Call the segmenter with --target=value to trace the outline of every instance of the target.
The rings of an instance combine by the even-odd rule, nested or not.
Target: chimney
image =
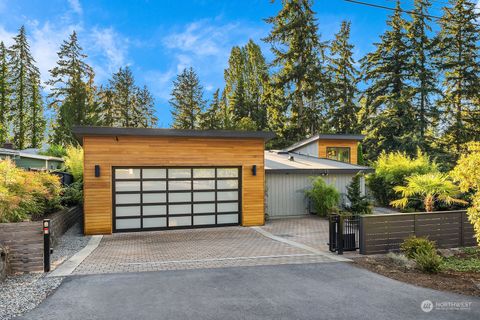
[[[4,143],[3,146],[4,149],[9,149],[13,150],[15,149],[13,145],[13,143],[7,141],[7,142]]]

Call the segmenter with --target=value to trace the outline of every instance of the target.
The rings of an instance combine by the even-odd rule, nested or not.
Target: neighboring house
[[[347,186],[351,183],[352,178],[359,172],[373,172],[372,168],[356,165],[358,157],[357,150],[359,142],[364,138],[360,135],[342,135],[320,134],[311,138],[304,140],[289,147],[282,151],[265,151],[266,189],[266,213],[271,217],[302,215],[309,213],[309,203],[305,196],[305,190],[311,188],[312,180],[320,175],[328,184],[335,186],[342,196],[342,203],[346,203]],[[365,181],[362,177],[361,182],[361,191],[365,193]]]
[[[41,155],[33,153],[30,151],[17,150],[5,148],[0,148],[0,160],[9,159],[15,162],[16,166],[28,170],[55,170],[60,169],[63,165],[64,159],[55,157]]]
[[[132,128],[76,127],[73,131],[84,150],[84,233],[89,234],[109,234],[113,232],[205,227],[236,225],[253,226],[264,224],[264,188],[265,184],[264,157],[265,142],[273,137],[273,133],[265,132],[208,130],[204,131],[190,130]]]

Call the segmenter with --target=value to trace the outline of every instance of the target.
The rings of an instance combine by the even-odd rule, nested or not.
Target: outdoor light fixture
[[[95,177],[100,177],[100,167],[99,165],[95,165]]]
[[[252,167],[252,172],[253,176],[256,176],[257,172],[257,167],[258,166],[254,165]]]

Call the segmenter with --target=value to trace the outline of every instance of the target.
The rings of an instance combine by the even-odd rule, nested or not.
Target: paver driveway
[[[75,269],[74,274],[83,274],[131,272],[205,268],[216,268],[220,267],[289,264],[324,262],[334,262],[334,256],[327,253],[318,253],[268,238],[251,228],[239,227],[225,227],[221,228],[176,230],[134,233],[121,233],[105,236],[97,248]]]

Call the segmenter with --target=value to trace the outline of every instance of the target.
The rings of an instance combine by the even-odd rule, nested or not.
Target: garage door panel
[[[143,191],[165,191],[166,189],[166,181],[143,181],[142,183]]]
[[[180,192],[178,193],[171,193],[170,192],[168,201],[171,203],[182,202],[191,202],[192,200],[192,196],[191,192]]]
[[[116,215],[117,217],[134,216],[140,216],[141,214],[141,207],[139,206],[117,206],[116,209]]]
[[[239,218],[238,214],[226,214],[224,215],[218,215],[217,218],[217,223],[220,224],[235,224],[240,222],[238,220]]]
[[[166,177],[166,169],[142,169],[142,178],[145,179],[165,179]]]
[[[116,204],[136,204],[141,202],[140,199],[140,193],[136,193],[138,194],[116,194]]]
[[[216,215],[202,215],[200,216],[194,216],[194,225],[213,225],[216,223],[215,216]]]
[[[143,221],[143,228],[157,228],[166,227],[167,225],[167,221],[166,217],[157,217],[155,218],[144,218]]]
[[[193,192],[193,201],[196,202],[215,201],[215,192]]]
[[[190,204],[184,204],[180,205],[169,205],[168,208],[169,211],[168,212],[169,215],[174,215],[191,214],[192,212],[191,210],[192,208]]]
[[[169,217],[168,223],[170,228],[171,227],[186,226],[191,226],[191,216],[185,217],[187,216],[183,216],[181,217]]]
[[[239,206],[238,202],[230,202],[228,203],[219,203],[217,204],[217,208],[218,212],[237,212],[239,207]]]
[[[116,229],[139,229],[141,226],[141,219],[137,218],[139,219],[116,219]]]
[[[193,212],[194,214],[203,213],[215,213],[215,203],[208,203],[204,204],[194,204],[193,207]]]
[[[214,190],[215,188],[215,180],[195,180],[197,181],[193,181],[193,189],[196,190]]]
[[[145,205],[141,208],[143,208],[143,214],[144,216],[159,215],[166,215],[166,205]]]
[[[165,203],[166,201],[166,193],[143,193],[143,203]]]
[[[141,188],[140,187],[140,181],[117,181],[115,184],[115,188],[116,192],[140,192]]]
[[[168,181],[168,187],[169,191],[182,190],[191,190],[191,188],[192,184],[190,180],[185,180],[187,181],[182,180],[180,181]]]

